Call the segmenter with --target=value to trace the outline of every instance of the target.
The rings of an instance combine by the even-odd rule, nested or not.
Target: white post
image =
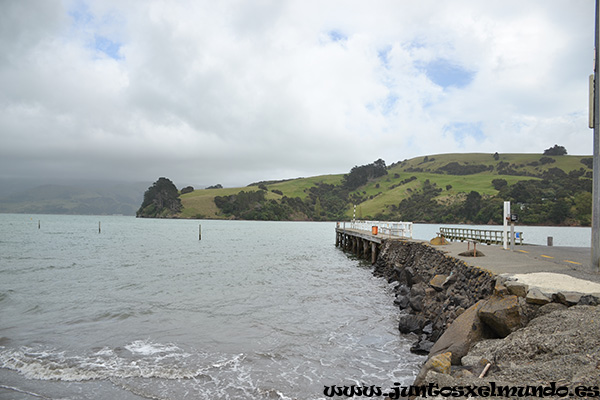
[[[505,250],[508,249],[508,220],[510,217],[510,202],[505,200],[504,204],[503,223],[504,228],[503,229],[503,247]]]

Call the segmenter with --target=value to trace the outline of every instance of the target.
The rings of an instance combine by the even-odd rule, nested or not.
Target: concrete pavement
[[[583,293],[600,293],[600,273],[594,273],[591,269],[591,250],[587,248],[565,247],[554,247],[530,245],[516,246],[514,251],[504,250],[502,246],[494,245],[477,244],[477,250],[483,253],[484,257],[467,257],[458,255],[468,250],[473,251],[473,245],[466,242],[451,242],[447,245],[432,246],[454,258],[463,260],[466,264],[488,270],[495,274],[507,274],[513,276],[518,280],[531,286],[543,288],[546,292],[565,291],[577,291]]]

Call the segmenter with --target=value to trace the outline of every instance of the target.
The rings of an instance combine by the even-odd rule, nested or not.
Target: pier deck
[[[360,257],[368,258],[370,256],[372,263],[375,263],[379,249],[379,247],[384,240],[404,240],[412,238],[412,223],[402,222],[359,221],[344,223],[337,223],[336,232],[336,245],[346,250],[351,251]]]
[[[495,274],[521,275],[525,274],[548,273],[562,274],[592,282],[600,283],[600,274],[592,270],[591,263],[591,248],[549,246],[527,245],[518,245],[514,251],[506,250],[500,245],[490,245],[477,247],[485,255],[481,257],[466,257],[459,254],[467,251],[468,245],[463,242],[450,242],[446,245],[432,245],[427,241],[418,240],[396,235],[376,234],[366,230],[336,227],[336,245],[346,250],[354,252],[358,256],[370,258],[372,263],[375,262],[381,243],[386,240],[403,240],[424,243],[450,256],[463,261],[468,265],[488,270]]]

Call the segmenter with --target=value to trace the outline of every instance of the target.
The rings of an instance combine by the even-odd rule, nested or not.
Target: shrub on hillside
[[[544,151],[543,155],[556,156],[567,155],[567,151],[565,147],[561,146],[555,144],[554,146],[545,150]]]

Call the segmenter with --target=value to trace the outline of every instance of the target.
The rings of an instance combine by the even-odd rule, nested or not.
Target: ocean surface
[[[325,386],[360,384],[392,387],[393,383],[411,384],[424,358],[408,352],[415,337],[399,335],[397,328],[398,312],[390,286],[383,280],[372,276],[370,266],[335,248],[334,223],[161,220],[97,216],[20,215],[0,214],[0,399],[27,400],[42,399],[321,399]],[[202,240],[197,240],[201,223]]]

